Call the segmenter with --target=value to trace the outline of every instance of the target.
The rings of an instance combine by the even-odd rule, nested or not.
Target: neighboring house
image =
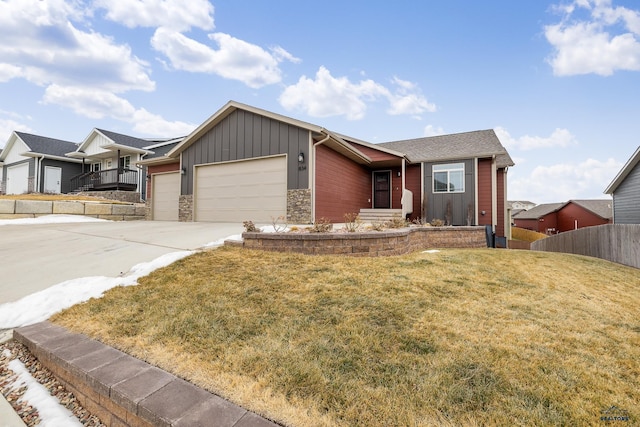
[[[453,225],[491,225],[499,236],[505,236],[506,221],[506,171],[513,162],[493,131],[489,130],[378,144],[372,144],[332,132],[322,127],[235,102],[231,100],[164,156],[139,162],[148,167],[151,177],[150,202],[153,219],[170,218],[188,221],[236,222],[246,220],[263,223],[283,215],[289,223],[308,223],[322,219],[343,223],[345,214],[359,213],[364,217],[381,213],[429,220],[439,218]]]
[[[532,202],[528,201],[508,201],[508,205],[511,210],[512,208],[512,211],[519,210],[528,210],[536,206],[536,204]]]
[[[136,167],[137,162],[150,157],[162,155],[176,144],[181,139],[148,140],[95,128],[74,151],[66,153],[67,157],[76,159],[82,163],[82,174],[74,178],[71,184],[71,191],[105,191],[109,190],[138,192],[141,199],[145,200],[146,178],[146,170]]]
[[[0,154],[0,166],[3,170],[3,183],[2,187],[7,194],[20,194],[32,192],[53,193],[65,193],[70,191],[70,179],[82,171],[81,161],[66,157],[65,153],[77,148],[76,143],[15,131],[9,137],[4,149]]]
[[[614,223],[619,224],[640,224],[640,146],[623,167],[605,190],[605,194],[613,195],[613,213]]]
[[[610,200],[571,200],[564,203],[558,203],[542,204],[526,211],[522,211],[512,217],[516,227],[527,229],[547,234],[553,234],[591,226],[606,224],[612,222],[612,208]]]

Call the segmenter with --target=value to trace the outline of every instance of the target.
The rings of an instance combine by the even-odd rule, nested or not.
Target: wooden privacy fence
[[[630,266],[640,269],[640,224],[607,224],[598,226],[588,227],[572,231],[560,233],[531,243],[531,250],[571,253],[595,257]]]

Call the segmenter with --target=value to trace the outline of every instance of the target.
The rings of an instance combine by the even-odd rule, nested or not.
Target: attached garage
[[[269,222],[274,218],[286,214],[287,200],[287,169],[286,156],[278,156],[205,165],[195,166],[194,221],[211,222],[238,222],[249,220],[262,223]]]
[[[178,221],[180,184],[180,172],[171,172],[152,175],[152,196],[151,200],[152,208],[152,216],[153,220],[164,221]]]
[[[27,193],[29,189],[29,178],[28,180],[29,172],[29,163],[23,163],[18,165],[9,167],[7,169],[6,192],[8,194],[20,194]]]

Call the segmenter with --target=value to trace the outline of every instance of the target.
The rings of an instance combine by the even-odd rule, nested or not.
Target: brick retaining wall
[[[383,256],[401,255],[423,249],[436,248],[486,248],[485,227],[471,227],[418,227],[404,228],[379,232],[375,231],[350,233],[265,233],[247,232],[242,234],[244,241],[243,247],[250,249],[256,249],[283,252],[293,252],[311,255]]]
[[[145,210],[144,204],[122,204],[106,203],[90,201],[49,201],[27,200],[18,200],[4,199],[0,201],[0,219],[36,218],[40,216],[53,214],[80,215],[103,219],[119,221],[126,220],[144,220]]]

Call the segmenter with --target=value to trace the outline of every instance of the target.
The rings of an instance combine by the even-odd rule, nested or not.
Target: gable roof
[[[15,134],[29,147],[31,152],[39,154],[56,156],[60,157],[64,157],[69,150],[74,150],[77,148],[77,144],[72,142],[36,135],[15,131]]]
[[[565,205],[567,203],[549,203],[547,204],[541,204],[534,207],[528,210],[524,210],[519,212],[512,217],[515,219],[538,219],[551,213],[555,212]]]
[[[412,163],[423,162],[457,160],[488,157],[496,156],[497,167],[507,167],[515,164],[493,130],[484,130],[437,136],[395,141],[378,144],[383,147],[404,153]]]
[[[310,131],[316,137],[321,139],[323,144],[360,163],[370,163],[371,159],[355,147],[348,143],[339,135],[319,126],[265,110],[234,101],[230,101],[221,108],[193,131],[171,150],[165,155],[168,157],[175,157],[194,143],[201,137],[232,113],[237,110],[243,110]]]
[[[606,194],[612,194],[616,191],[618,187],[626,178],[640,161],[640,145],[634,153],[612,181],[607,187],[604,192]]]
[[[113,141],[116,144],[136,148],[143,149],[149,145],[153,145],[153,141],[151,141],[114,132],[96,128],[96,132],[97,131]]]
[[[604,219],[613,219],[613,214],[612,201],[605,199],[592,199],[588,200],[571,200],[566,203],[561,207],[563,207],[571,203],[578,205],[587,210],[599,216]]]

